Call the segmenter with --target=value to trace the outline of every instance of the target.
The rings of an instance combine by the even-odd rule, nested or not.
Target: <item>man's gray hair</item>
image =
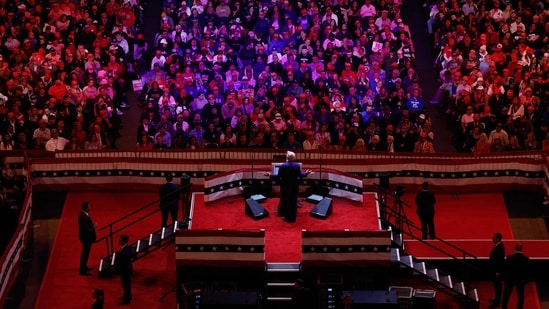
[[[291,151],[287,151],[286,158],[287,156],[287,160],[293,161],[294,159],[295,161],[296,155],[295,153]]]

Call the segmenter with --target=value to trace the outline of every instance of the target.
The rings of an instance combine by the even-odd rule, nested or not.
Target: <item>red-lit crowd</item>
[[[448,126],[455,129],[454,145],[458,151],[480,154],[492,152],[542,149],[549,150],[549,82],[548,78],[549,64],[549,8],[546,1],[512,1],[500,0],[480,1],[468,0],[460,2],[452,0],[431,4],[428,25],[429,30],[434,36],[435,47],[441,51],[436,63],[440,68],[440,88],[431,103],[438,104],[440,115],[446,117]]]
[[[0,150],[14,150],[37,149],[52,151],[67,149],[94,149],[115,148],[122,110],[126,105],[127,78],[133,74],[133,45],[139,45],[140,30],[142,26],[142,9],[136,0],[79,1],[63,0],[55,1],[35,0],[23,1],[19,0],[9,1],[0,1],[0,132],[1,137]]]

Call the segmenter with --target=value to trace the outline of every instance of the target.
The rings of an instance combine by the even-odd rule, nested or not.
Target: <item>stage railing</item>
[[[437,242],[426,241],[415,235],[421,234],[422,230],[419,226],[415,225],[408,217],[406,213],[406,209],[415,209],[404,201],[402,201],[400,196],[374,182],[374,185],[378,191],[376,200],[380,203],[380,221],[385,228],[390,227],[398,233],[399,232],[415,240],[419,241],[424,245],[429,247],[449,258],[457,262],[459,266],[455,267],[460,269],[460,276],[463,281],[468,289],[471,275],[484,272],[470,262],[477,260],[477,256],[437,236],[434,238]],[[451,253],[451,251],[457,252],[461,255],[459,257]],[[391,204],[389,200],[393,200]]]
[[[139,208],[113,221],[98,229],[98,232],[107,231],[107,234],[96,240],[97,243],[105,241],[107,252],[107,256],[111,256],[115,251],[115,241],[114,236],[123,233],[128,228],[160,212],[163,209],[155,206],[159,205],[161,199],[177,194],[180,194],[183,202],[183,210],[187,209],[189,205],[184,205],[189,202],[191,183],[182,185],[178,191],[175,191],[152,202],[150,202]],[[146,211],[148,212],[129,222],[124,224],[122,223],[129,218]],[[114,227],[119,224],[123,224],[121,227]],[[183,214],[184,217],[189,214]],[[143,231],[146,233],[151,231]],[[178,209],[179,207],[179,201],[178,203]]]

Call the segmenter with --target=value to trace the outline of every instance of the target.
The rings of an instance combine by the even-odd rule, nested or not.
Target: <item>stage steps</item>
[[[267,263],[265,269],[266,273],[265,292],[264,292],[266,304],[265,305],[267,309],[289,308],[293,293],[294,293],[294,285],[296,280],[300,278],[301,274],[301,264],[297,262],[292,262],[288,263]]]
[[[470,308],[478,308],[480,303],[477,290],[469,286],[465,282],[458,279],[449,274],[444,273],[440,270],[427,264],[426,262],[418,259],[405,252],[405,244],[403,234],[397,231],[391,229],[391,235],[393,247],[391,249],[391,263],[397,265],[400,269],[404,269],[410,271],[414,275],[418,277],[438,290],[445,293],[466,304]]]
[[[129,245],[134,252],[134,261],[136,261],[143,257],[148,255],[157,250],[166,246],[173,242],[177,230],[180,229],[186,228],[186,222],[175,222],[161,229],[155,231],[134,242],[130,243]],[[114,253],[101,258],[99,265],[98,274],[99,278],[111,277],[115,271],[117,249]],[[118,249],[118,239],[112,239],[114,247]]]

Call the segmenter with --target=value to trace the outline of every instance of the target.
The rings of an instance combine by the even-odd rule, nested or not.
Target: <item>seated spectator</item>
[[[357,152],[365,152],[367,149],[364,139],[360,138],[358,138],[352,148],[352,151]]]
[[[474,155],[482,155],[488,153],[490,153],[491,148],[491,144],[488,139],[487,135],[485,133],[481,133],[479,139],[475,145],[473,152]]]
[[[319,142],[315,139],[315,134],[312,130],[308,130],[306,133],[306,138],[304,142],[303,143],[303,149],[306,150],[318,150],[320,146]]]
[[[292,150],[302,149],[303,148],[301,144],[301,143],[296,140],[296,134],[288,134],[287,139],[283,144],[282,147],[283,149]]]
[[[137,142],[136,146],[136,150],[142,150],[140,151],[147,150],[152,150],[154,145],[153,141],[152,143],[152,138],[150,137],[146,134],[142,134],[139,142]]]
[[[533,132],[529,132],[528,134],[527,132],[526,138],[524,142],[524,147],[522,147],[526,150],[536,150],[540,149],[539,145],[535,137],[535,135]]]
[[[70,141],[63,137],[60,137],[57,129],[52,129],[51,132],[51,138],[46,142],[45,146],[45,150],[48,151],[54,151],[52,152],[63,150],[65,149],[69,142]]]
[[[39,119],[39,126],[38,128],[34,130],[33,137],[33,141],[36,149],[45,149],[45,145],[47,141],[51,138],[51,133],[49,128],[47,128],[47,122],[45,119],[41,119],[40,121]]]
[[[10,150],[14,150],[14,142],[11,138],[11,135],[6,133],[7,134],[4,134],[2,141],[0,144],[0,150],[5,150],[9,151]]]
[[[89,150],[99,150],[103,149],[103,148],[96,134],[90,134],[87,141],[85,142],[84,149]]]
[[[501,139],[499,138],[495,138],[491,144],[490,148],[490,152],[502,152],[506,150],[506,148]]]
[[[414,148],[414,152],[419,153],[434,153],[435,151],[434,147],[432,143],[433,142],[428,141],[428,137],[426,132],[421,132],[420,135],[419,140],[415,143]]]

